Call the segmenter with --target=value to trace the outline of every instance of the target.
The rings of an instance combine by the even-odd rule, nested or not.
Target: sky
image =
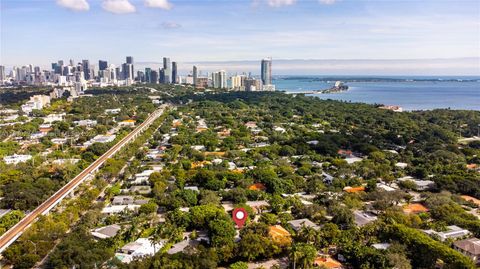
[[[480,1],[476,0],[0,0],[0,63],[7,66],[31,64],[47,67],[49,63],[62,59],[73,59],[78,62],[85,58],[96,64],[100,58],[117,65],[125,61],[125,56],[132,55],[138,67],[161,61],[165,55],[180,63],[180,69],[190,68],[192,63],[203,63],[206,69],[213,66],[231,71],[239,69],[238,63],[242,61],[258,61],[265,57],[271,57],[275,60],[282,60],[285,69],[282,73],[298,73],[304,71],[296,64],[288,72],[288,63],[299,63],[291,60],[313,60],[307,72],[320,74],[365,73],[383,73],[382,65],[389,64],[394,74],[409,74],[480,75]],[[330,60],[343,60],[343,69],[338,67],[328,70]],[[410,60],[414,69],[409,69],[404,60]],[[446,59],[439,66],[438,59]],[[372,69],[372,61],[378,65]]]

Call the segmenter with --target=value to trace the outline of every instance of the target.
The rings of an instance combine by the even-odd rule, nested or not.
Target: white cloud
[[[321,4],[330,5],[335,3],[339,1],[337,0],[319,0],[319,1]]]
[[[165,9],[165,10],[169,10],[171,9],[173,5],[167,0],[145,0],[145,4],[147,7]]]
[[[88,2],[85,0],[57,0],[56,3],[61,6],[75,11],[86,11],[90,9]]]
[[[292,5],[296,3],[296,0],[267,0],[267,4],[272,7],[277,7],[288,6]]]
[[[113,13],[117,14],[121,14],[132,13],[136,11],[136,8],[127,0],[104,0],[102,4],[102,8],[107,11]]]

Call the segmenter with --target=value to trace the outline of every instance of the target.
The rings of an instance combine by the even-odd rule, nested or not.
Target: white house
[[[151,242],[149,238],[138,238],[135,242],[131,242],[123,246],[115,255],[117,259],[124,263],[128,263],[135,259],[139,259],[148,256],[152,256],[162,248],[166,244],[167,240],[162,240],[158,243],[154,244]]]
[[[21,162],[25,162],[33,158],[32,157],[31,155],[21,155],[13,154],[15,155],[6,156],[3,158],[5,163],[8,164],[17,164]]]

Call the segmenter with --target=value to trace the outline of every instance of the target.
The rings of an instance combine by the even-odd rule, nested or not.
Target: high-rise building
[[[168,84],[172,82],[171,77],[172,72],[171,71],[171,65],[170,58],[165,57],[163,58],[163,62],[164,78],[163,83]]]
[[[262,90],[262,81],[258,79],[252,78],[248,78],[246,79],[245,80],[245,90],[248,91],[258,91]]]
[[[266,58],[261,61],[261,78],[263,85],[271,85],[272,83],[272,69],[271,71],[272,62],[271,58]]]
[[[196,66],[193,66],[193,85],[196,86],[197,84],[198,75],[198,71]]]
[[[5,78],[6,80],[5,70],[5,66],[0,66],[0,85],[3,85],[4,83]]]
[[[172,62],[172,82],[173,84],[177,84],[178,82],[178,75],[177,66],[177,62]]]
[[[231,88],[235,90],[243,90],[245,89],[244,84],[246,77],[245,75],[235,75],[230,78],[231,84]]]
[[[133,65],[129,63],[125,63],[122,65],[123,73],[123,79],[128,79],[132,80],[134,79],[133,66]]]
[[[133,79],[134,69],[134,60],[132,56],[126,56],[126,63],[131,65],[130,69],[131,68],[132,79]]]
[[[153,70],[151,72],[151,83],[156,84],[158,84],[159,80],[159,73],[157,71]]]
[[[159,69],[159,79],[160,83],[164,84],[168,83],[166,81],[165,73],[165,70],[166,69],[163,68]]]
[[[117,80],[121,80],[122,78],[122,74],[121,69],[120,67],[116,67],[115,70],[115,75]]]
[[[151,68],[145,68],[145,82],[148,83],[152,83],[151,74],[152,71]]]
[[[227,85],[226,72],[223,70],[220,71],[212,73],[212,77],[213,87],[216,88],[227,88]]]
[[[90,67],[89,60],[82,60],[82,66],[85,79],[88,80],[91,78],[90,75]]]
[[[107,69],[108,65],[108,62],[107,61],[99,60],[99,71],[103,71],[103,70]]]

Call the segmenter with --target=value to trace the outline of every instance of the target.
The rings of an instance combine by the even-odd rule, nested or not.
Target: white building
[[[114,141],[116,137],[116,135],[97,135],[89,141],[88,141],[84,143],[84,147],[87,147],[95,143],[108,143]]]
[[[33,158],[32,157],[31,155],[21,155],[13,154],[15,155],[6,156],[3,158],[5,163],[8,164],[17,164],[21,162],[25,162]]]
[[[153,244],[149,238],[138,238],[135,242],[131,242],[122,247],[115,255],[117,259],[124,263],[129,263],[135,259],[140,259],[147,256],[152,256],[162,248],[166,244],[167,240],[161,240],[158,244]]]
[[[471,233],[467,230],[466,230],[454,225],[450,225],[452,226],[447,226],[447,231],[439,232],[432,230],[423,230],[425,231],[422,231],[431,236],[435,235],[439,237],[441,241],[444,241],[448,239],[460,239],[470,235]]]

